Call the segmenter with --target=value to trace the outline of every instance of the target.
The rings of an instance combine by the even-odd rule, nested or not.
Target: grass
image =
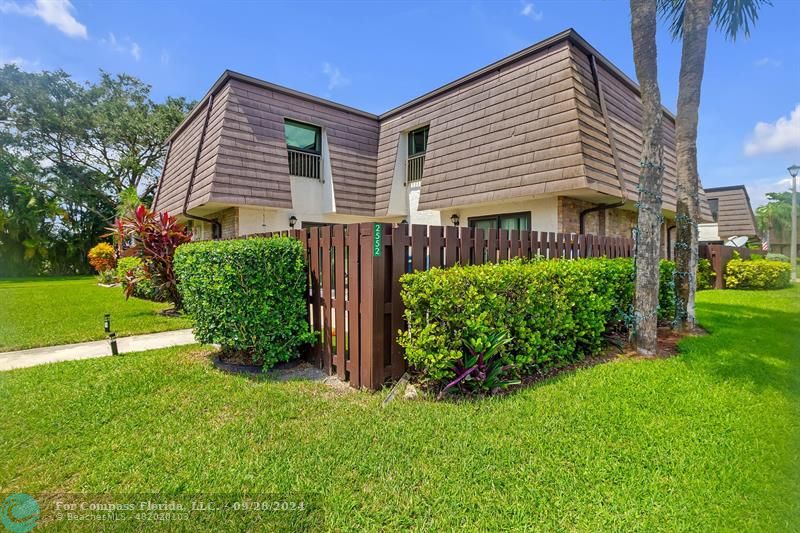
[[[305,382],[278,383],[222,374],[210,367],[204,347],[169,349],[110,358],[56,364],[0,374],[0,403],[4,408],[0,433],[0,493],[73,491],[91,493],[246,493],[282,496],[305,495],[317,510],[315,526],[325,530],[470,529],[729,531],[791,531],[800,523],[799,470],[800,438],[800,286],[769,292],[709,291],[698,295],[698,316],[711,335],[684,339],[679,357],[653,360],[621,360],[563,375],[509,396],[474,402],[396,401],[382,410],[382,394],[336,392],[324,385]],[[235,514],[225,528],[245,528],[246,515]],[[206,525],[222,527],[221,519],[203,515]]]
[[[61,277],[63,278],[0,279],[0,352],[21,349],[104,339],[103,314],[111,313],[112,329],[119,336],[157,332],[192,327],[188,319],[163,316],[157,313],[171,305],[132,298],[126,301],[120,288],[105,288],[98,286],[95,277]]]

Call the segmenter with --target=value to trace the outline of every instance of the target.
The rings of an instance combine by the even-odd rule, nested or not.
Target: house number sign
[[[376,258],[377,257],[381,256],[382,244],[382,225],[378,223],[374,223],[374,228],[373,254]]]

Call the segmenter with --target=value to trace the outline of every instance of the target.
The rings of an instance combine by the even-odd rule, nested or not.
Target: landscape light
[[[119,355],[117,344],[116,335],[113,331],[109,335],[110,344],[112,352],[112,355],[116,356]]]
[[[105,333],[110,333],[110,314],[105,314],[104,317],[104,329]]]

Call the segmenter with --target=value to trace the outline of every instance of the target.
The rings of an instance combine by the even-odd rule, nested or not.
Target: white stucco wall
[[[409,211],[406,220],[411,224],[436,225],[442,225],[441,212],[437,210],[426,210],[418,211],[421,187],[421,182],[416,182],[408,185],[407,189],[408,207]]]
[[[698,224],[698,239],[700,242],[713,241],[717,241],[722,240],[718,233],[719,227],[718,223],[707,223],[703,224]]]
[[[442,225],[449,225],[452,214],[457,213],[460,220],[460,226],[468,226],[470,217],[493,215],[499,214],[529,212],[531,216],[531,230],[553,232],[559,231],[558,224],[558,197],[548,197],[550,198],[534,199],[471,207],[450,209],[441,211],[440,218]]]

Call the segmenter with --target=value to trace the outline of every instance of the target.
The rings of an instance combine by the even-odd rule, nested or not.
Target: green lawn
[[[800,286],[788,290],[767,292],[710,291],[699,294],[698,315],[712,335],[685,339],[682,354],[671,359],[617,361],[558,377],[507,397],[458,404],[399,400],[382,410],[382,394],[336,392],[320,384],[267,382],[221,374],[212,368],[200,347],[180,348],[17,370],[0,374],[0,443],[0,493],[55,491],[138,493],[251,493],[295,498],[302,494],[317,511],[315,524],[322,529],[474,529],[728,531],[795,531],[800,521],[800,437]],[[244,525],[245,515],[237,514],[226,528]],[[207,526],[219,518],[203,515]]]
[[[11,279],[0,279],[0,352],[21,349],[102,339],[106,336],[103,329],[103,314],[111,313],[113,331],[119,336],[163,331],[191,327],[189,319],[160,316],[157,312],[171,306],[133,298],[126,301],[120,288],[105,288],[98,286],[95,277],[65,277],[61,278]]]

